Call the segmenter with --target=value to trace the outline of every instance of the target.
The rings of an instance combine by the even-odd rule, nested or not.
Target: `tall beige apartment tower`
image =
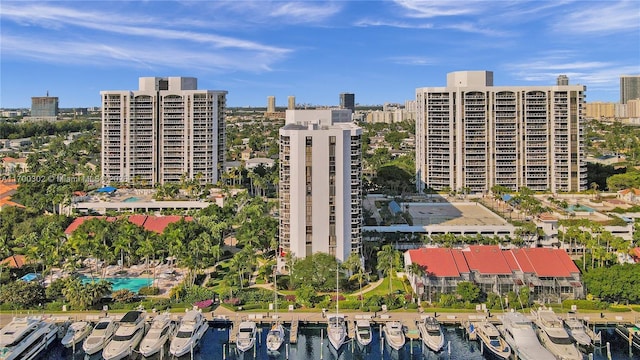
[[[525,186],[535,191],[581,191],[587,188],[583,143],[583,107],[586,87],[579,85],[531,86],[493,86],[493,71],[461,71],[447,74],[447,87],[428,87],[416,89],[417,112],[416,133],[416,185],[418,192],[430,188],[437,190],[450,189],[454,191],[487,192],[495,185],[501,185],[515,191]]]
[[[225,123],[224,112],[226,105],[226,91],[208,90],[197,90],[197,78],[187,77],[140,77],[138,91],[101,91],[102,107],[102,170],[103,182],[130,182],[134,181],[151,186],[158,184],[181,182],[183,178],[196,179],[203,184],[217,182],[225,153]]]
[[[268,96],[267,99],[267,113],[275,113],[276,109],[276,101],[275,96]]]
[[[323,252],[334,256],[340,261],[344,261],[352,253],[360,254],[362,239],[362,160],[361,142],[362,129],[351,121],[352,110],[324,109],[320,110],[287,110],[285,126],[280,129],[280,145],[279,208],[280,212],[279,239],[281,250],[298,258],[303,258],[318,252]]]
[[[296,101],[295,96],[289,96],[288,99],[288,110],[295,110],[295,103],[296,105],[295,99]]]

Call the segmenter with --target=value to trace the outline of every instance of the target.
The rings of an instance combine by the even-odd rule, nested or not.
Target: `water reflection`
[[[455,327],[446,327],[445,336],[445,347],[443,351],[435,353],[423,346],[420,340],[411,341],[407,338],[407,343],[400,351],[396,351],[385,345],[384,340],[380,338],[380,329],[374,326],[372,343],[363,349],[355,340],[347,341],[337,353],[329,344],[326,335],[326,327],[319,325],[301,326],[297,344],[288,344],[289,333],[287,329],[287,340],[278,353],[268,353],[265,343],[269,327],[265,326],[260,328],[258,333],[257,346],[243,354],[236,352],[234,345],[228,346],[229,328],[212,326],[203,339],[200,347],[193,355],[193,360],[206,360],[219,359],[238,360],[242,359],[273,360],[319,359],[326,360],[377,360],[382,359],[403,360],[462,359],[466,360],[485,359],[477,342],[473,341],[467,341],[463,330]],[[616,335],[613,328],[603,329],[603,343],[609,342],[612,354],[611,360],[640,360],[640,350],[633,348],[633,353],[629,354],[627,342]],[[62,347],[58,341],[55,346],[51,348],[43,358],[47,360],[77,360],[84,359],[84,355],[80,351],[74,356],[71,351]],[[601,350],[596,349],[593,354],[593,360],[607,360],[606,348]],[[161,359],[171,359],[166,351]],[[191,359],[191,355],[185,355],[183,359]],[[90,360],[98,360],[102,358],[98,356]],[[160,355],[156,355],[154,359],[160,359]]]

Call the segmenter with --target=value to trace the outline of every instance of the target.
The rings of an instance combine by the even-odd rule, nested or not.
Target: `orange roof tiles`
[[[152,216],[135,214],[128,217],[128,221],[149,231],[153,231],[160,234],[164,232],[165,229],[169,224],[180,221],[183,217],[178,215],[166,216]],[[70,235],[83,223],[88,220],[94,218],[100,218],[105,219],[105,216],[86,216],[77,218],[65,229],[65,234]],[[112,222],[119,218],[114,217],[107,217],[106,220]],[[184,217],[185,221],[192,221],[193,217],[188,216]]]
[[[471,246],[463,251],[464,256],[467,261],[470,269],[475,270],[482,274],[511,274],[512,270],[505,258],[501,249],[497,246],[490,245],[488,246],[483,246]]]
[[[475,245],[463,250],[444,248],[426,248],[409,250],[409,255],[412,262],[427,266],[427,272],[437,277],[459,277],[461,273],[472,271],[486,275],[511,274],[515,271],[520,271],[524,273],[534,273],[540,277],[569,277],[573,274],[580,272],[566,252],[562,249],[548,248],[530,248],[502,250],[497,246]]]
[[[456,259],[453,255],[451,249],[445,248],[424,248],[420,249],[409,250],[412,261],[424,266],[426,266],[426,272],[434,275],[438,277],[460,277],[460,271]],[[466,265],[461,268],[466,268]]]
[[[22,268],[26,263],[27,265],[27,259],[25,255],[13,255],[3,259],[0,263],[1,265],[5,265],[11,268]]]

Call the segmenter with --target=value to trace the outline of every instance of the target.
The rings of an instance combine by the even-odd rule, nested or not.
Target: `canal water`
[[[268,354],[265,344],[268,327],[260,327],[258,344],[255,351],[251,350],[243,354],[237,354],[234,345],[228,346],[229,332],[229,327],[211,327],[205,336],[200,347],[193,355],[193,360],[246,359],[270,360],[268,359],[313,360],[325,359],[330,360],[374,360],[389,359],[396,360],[449,359],[472,360],[485,358],[477,341],[468,341],[465,337],[464,329],[453,327],[445,327],[445,349],[437,354],[423,347],[420,340],[408,342],[401,351],[392,350],[381,341],[379,329],[374,329],[374,337],[372,342],[367,348],[362,349],[354,342],[349,341],[342,347],[340,352],[336,353],[328,343],[325,328],[319,325],[300,326],[297,344],[283,344],[280,353]],[[628,343],[619,337],[612,328],[602,328],[603,338],[603,344],[610,341],[611,360],[640,360],[640,350],[636,349],[629,353]],[[75,360],[84,359],[84,355],[80,353],[73,355],[70,350],[63,348],[57,340],[55,344],[43,358],[47,360]],[[592,356],[594,360],[608,360],[606,346],[601,349],[595,349]],[[591,359],[590,355],[585,355],[584,359]],[[181,359],[192,359],[188,355]],[[172,359],[169,355],[163,359]]]

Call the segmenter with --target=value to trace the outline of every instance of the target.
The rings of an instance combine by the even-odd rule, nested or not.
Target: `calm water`
[[[369,360],[392,359],[396,360],[423,359],[486,359],[481,353],[478,342],[466,340],[462,329],[451,327],[446,328],[445,336],[450,345],[450,355],[445,344],[445,350],[437,354],[422,348],[421,341],[408,342],[400,352],[392,351],[386,346],[381,346],[379,329],[374,329],[374,338],[371,344],[365,349],[360,349],[356,343],[349,342],[342,347],[340,353],[336,354],[329,344],[323,326],[301,326],[298,338],[298,344],[286,346],[282,345],[281,354],[269,355],[264,344],[268,330],[267,326],[261,329],[260,338],[256,352],[250,351],[241,356],[236,353],[233,345],[229,350],[228,342],[229,328],[210,328],[203,341],[200,348],[194,355],[194,360],[217,359],[287,359],[286,353],[288,348],[288,359],[303,359],[352,360],[365,359]],[[612,360],[624,359],[640,360],[640,350],[634,349],[633,355],[629,355],[627,343],[621,339],[612,329],[603,329],[603,343],[611,342]],[[57,341],[55,346],[49,350],[44,359],[50,360],[85,359],[83,354],[72,355],[70,351],[63,348]],[[593,355],[593,360],[607,360],[606,349],[600,350],[596,349]],[[325,335],[321,344],[321,333]]]
[[[133,292],[138,292],[141,288],[146,287],[151,285],[153,280],[152,278],[142,277],[131,278],[125,277],[115,277],[111,278],[103,278],[112,284],[112,291],[115,291],[123,289],[127,289]],[[84,283],[90,282],[93,280],[89,277],[85,276],[80,276],[80,277]]]

